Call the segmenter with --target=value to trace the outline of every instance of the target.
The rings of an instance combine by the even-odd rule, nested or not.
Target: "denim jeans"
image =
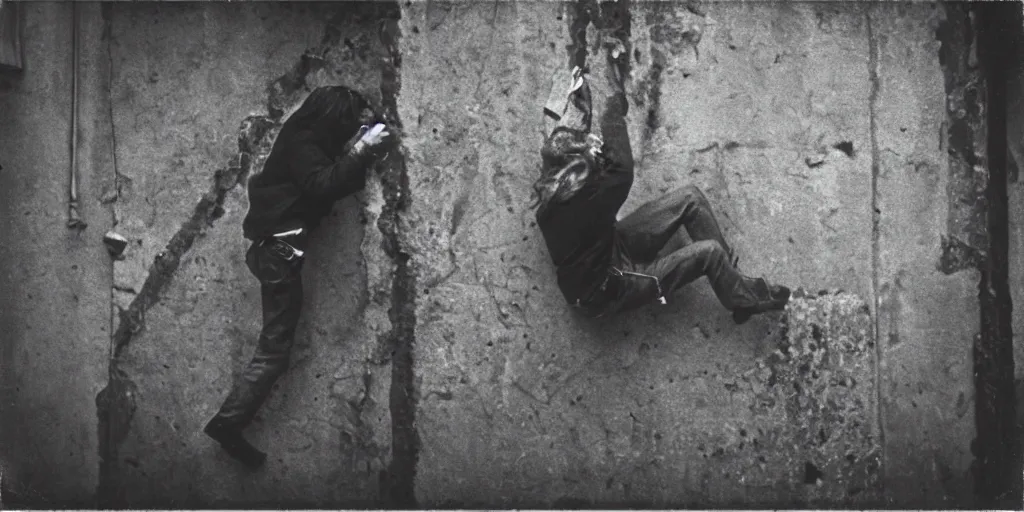
[[[700,189],[694,186],[687,186],[675,190],[643,205],[618,223],[617,228],[621,248],[612,255],[612,268],[600,291],[580,306],[588,316],[604,316],[614,313],[628,311],[662,299],[667,302],[676,291],[705,275],[721,304],[728,309],[754,306],[759,300],[756,280],[743,276],[730,262],[731,251],[721,232],[708,201]],[[667,254],[658,256],[673,235],[682,227],[693,241]]]
[[[722,234],[709,202],[701,190],[694,186],[686,186],[670,192],[643,205],[616,225],[621,244],[612,256],[612,270],[598,292],[579,306],[588,316],[600,316],[631,310],[661,299],[668,300],[675,291],[703,276],[707,276],[719,301],[728,309],[755,306],[760,298],[765,301],[768,297],[767,284],[742,276],[729,260],[732,252]],[[600,120],[605,148],[632,171],[633,162],[626,120],[629,105],[619,75],[609,82],[612,87]],[[692,243],[659,258],[659,254],[673,235],[681,228],[686,229]],[[609,55],[610,68],[614,68],[614,60]]]
[[[255,242],[246,253],[246,264],[261,284],[263,324],[255,354],[232,388],[215,419],[224,424],[241,429],[248,425],[268,396],[274,383],[288,368],[290,354],[302,307],[303,291],[301,277],[302,257],[288,262],[278,251],[279,247],[272,242],[263,243]],[[305,244],[293,244],[301,248]]]

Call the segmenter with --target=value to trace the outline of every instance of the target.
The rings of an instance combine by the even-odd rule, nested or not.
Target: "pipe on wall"
[[[70,138],[70,167],[68,216],[67,227],[73,229],[83,229],[88,225],[79,217],[78,206],[77,151],[78,121],[78,82],[79,60],[78,28],[79,24],[77,2],[71,2],[72,14],[72,67],[71,74],[72,80]]]

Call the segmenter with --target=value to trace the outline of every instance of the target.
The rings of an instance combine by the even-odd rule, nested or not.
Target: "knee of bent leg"
[[[689,184],[680,188],[680,192],[684,195],[691,198],[703,201],[707,199],[701,188],[694,184]]]
[[[706,198],[703,192],[698,186],[691,184],[676,188],[672,193],[675,203],[682,207],[686,205],[697,203],[698,204],[702,204],[707,202]]]
[[[727,252],[719,242],[715,240],[701,240],[693,243],[698,252],[706,259],[710,261],[719,260],[726,260],[728,256]]]

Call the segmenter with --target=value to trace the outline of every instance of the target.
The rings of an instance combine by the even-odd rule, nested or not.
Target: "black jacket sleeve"
[[[358,154],[351,153],[333,160],[313,141],[303,141],[290,150],[289,161],[290,172],[292,179],[305,195],[321,200],[334,201],[361,190],[365,187],[367,171],[374,158],[369,150]]]

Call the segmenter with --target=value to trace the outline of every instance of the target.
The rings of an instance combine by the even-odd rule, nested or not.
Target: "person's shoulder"
[[[308,129],[300,129],[290,134],[289,138],[289,142],[293,144],[299,144],[310,143],[315,142],[316,138],[316,134],[312,130]]]

